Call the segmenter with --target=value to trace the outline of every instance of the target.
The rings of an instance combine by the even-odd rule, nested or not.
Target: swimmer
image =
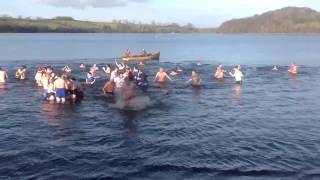
[[[202,80],[199,74],[194,70],[192,70],[192,73],[191,78],[185,83],[191,83],[192,86],[201,86],[202,84]]]
[[[176,70],[176,72],[181,73],[184,71],[179,67],[177,67]]]
[[[122,63],[118,63],[116,59],[115,62],[115,63],[118,68],[118,69],[120,72],[124,71],[124,70],[126,66]]]
[[[148,86],[148,82],[147,75],[143,72],[140,70],[139,71],[136,77],[135,76],[136,81],[136,85],[142,89],[143,91],[147,90]]]
[[[289,70],[288,71],[290,74],[295,75],[298,73],[298,66],[296,64],[292,63]]]
[[[103,88],[104,89],[102,89],[104,94],[108,94],[112,95],[114,92],[114,88],[115,84],[113,80],[110,80],[106,82]]]
[[[42,85],[41,81],[42,75],[43,74],[45,73],[45,69],[43,67],[39,67],[38,69],[37,67],[37,71],[35,77],[36,82],[39,87],[43,86]]]
[[[21,68],[18,68],[15,75],[17,79],[22,80],[26,79],[27,77],[26,78],[27,73],[26,70],[26,66],[22,66]]]
[[[52,101],[56,100],[55,99],[55,94],[54,85],[54,81],[53,79],[49,79],[49,82],[46,95],[47,100]]]
[[[170,74],[172,76],[177,76],[179,73],[175,71],[171,71]]]
[[[109,64],[107,64],[106,67],[103,67],[103,71],[105,72],[106,76],[110,76],[112,70],[111,69],[111,65]]]
[[[57,76],[57,78],[54,83],[54,87],[56,96],[56,102],[59,103],[65,103],[66,93],[67,85],[65,81],[61,76]]]
[[[49,80],[51,76],[49,74],[43,73],[42,72],[41,83],[41,84],[45,92],[47,92],[49,81]]]
[[[98,68],[97,64],[92,64],[94,65],[90,68],[90,72],[91,72],[93,77],[97,77],[97,71],[99,70],[99,66]]]
[[[143,62],[139,62],[138,66],[144,66],[145,64]]]
[[[73,70],[68,66],[64,66],[64,68],[62,69],[65,73],[69,73]]]
[[[126,107],[132,99],[133,100],[136,96],[136,86],[134,82],[133,83],[133,78],[131,77],[126,77],[124,81],[122,92],[124,104]]]
[[[82,62],[79,67],[81,69],[85,69],[86,67]]]
[[[72,78],[69,78],[67,82],[69,83],[67,83],[68,87],[68,94],[72,97],[70,98],[74,100],[82,97],[79,96],[79,92],[81,92],[81,84],[77,81],[75,77],[70,77]]]
[[[117,76],[118,72],[118,68],[116,68],[111,72],[110,79],[111,80],[112,80]]]
[[[243,73],[241,71],[241,67],[240,65],[236,65],[233,70],[233,74],[232,72],[229,72],[230,76],[231,76],[235,78],[235,82],[238,84],[241,84],[242,83]]]
[[[0,83],[4,83],[7,81],[5,80],[9,78],[8,77],[7,72],[3,70],[0,68]]]
[[[224,78],[224,74],[226,71],[224,69],[223,65],[221,64],[219,65],[218,65],[215,73],[214,76],[216,79],[223,79]]]
[[[176,69],[170,72],[171,77],[172,76],[176,76],[182,73],[183,71],[180,67],[176,67]]]
[[[164,70],[163,68],[160,68],[156,75],[154,79],[154,81],[156,81],[160,83],[165,83],[167,78],[168,79],[170,79],[168,80],[173,81]]]
[[[93,70],[91,70],[87,73],[86,84],[91,84],[91,85],[95,83],[96,79],[93,75]]]
[[[49,74],[53,73],[53,68],[49,66],[46,68],[45,69],[45,73]]]
[[[274,65],[272,71],[278,71],[278,66],[276,65]]]

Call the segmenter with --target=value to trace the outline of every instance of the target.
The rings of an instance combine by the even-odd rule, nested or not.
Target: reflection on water
[[[192,87],[192,100],[194,103],[198,103],[200,101],[200,97],[201,87],[196,87],[192,86],[191,89]]]
[[[6,89],[7,91],[6,83],[0,83],[0,95],[5,93]]]
[[[239,105],[241,102],[242,89],[241,88],[242,84],[236,83],[235,83],[233,87],[233,93],[234,91],[233,100],[234,105]]]
[[[137,113],[136,115],[137,112],[133,111],[122,111],[121,114],[123,119],[124,127],[129,130],[130,133],[136,132],[137,126],[137,121],[136,117]]]

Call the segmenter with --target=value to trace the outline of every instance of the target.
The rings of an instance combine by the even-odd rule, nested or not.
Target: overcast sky
[[[289,6],[309,7],[320,11],[320,0],[270,0],[266,1],[254,0],[1,0],[0,5],[0,14],[6,14],[11,16],[38,17],[44,17],[49,18],[57,16],[71,16],[76,19],[98,21],[109,21],[115,19],[127,19],[131,21],[142,22],[149,22],[153,21],[164,23],[174,22],[184,24],[190,22],[199,27],[214,27],[218,26],[223,22],[230,19],[250,16],[262,13],[269,10],[273,10]]]

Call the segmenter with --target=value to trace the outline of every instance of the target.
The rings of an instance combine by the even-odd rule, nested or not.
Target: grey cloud
[[[87,7],[100,8],[106,8],[117,7],[126,6],[130,3],[134,2],[137,3],[141,3],[149,1],[147,0],[35,0],[38,2],[54,6],[59,7],[66,7],[79,8],[83,9]]]

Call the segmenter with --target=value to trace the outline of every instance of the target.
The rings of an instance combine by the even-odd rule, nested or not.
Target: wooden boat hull
[[[136,56],[124,57],[122,58],[124,62],[125,61],[144,61],[155,60],[159,60],[160,56],[160,52],[155,52],[157,53],[153,53],[149,55],[143,56]]]

